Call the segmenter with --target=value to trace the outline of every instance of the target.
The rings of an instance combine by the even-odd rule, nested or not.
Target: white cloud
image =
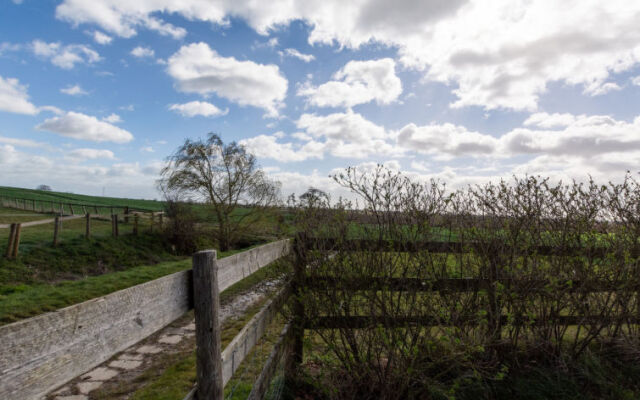
[[[150,153],[154,153],[155,151],[152,146],[145,146],[140,148],[140,151]]]
[[[637,85],[635,86],[640,86],[640,76],[635,76],[637,77],[632,78],[632,84]]]
[[[67,112],[65,115],[48,119],[36,126],[36,129],[48,131],[76,139],[99,142],[108,141],[119,143],[125,143],[133,140],[133,136],[130,132],[103,121],[98,120],[97,118],[80,113],[74,112]]]
[[[145,164],[137,163],[116,163],[109,165],[103,165],[114,160],[106,153],[102,153],[108,157],[103,158],[99,165],[88,163],[69,162],[74,160],[69,158],[67,154],[61,154],[59,158],[37,155],[19,151],[13,146],[0,144],[0,185],[15,186],[35,186],[42,183],[47,184],[59,190],[80,193],[100,195],[105,188],[107,195],[114,196],[140,198],[157,198],[158,194],[155,184],[162,162],[156,160]]]
[[[606,82],[604,83],[600,82],[596,82],[593,84],[585,87],[584,93],[588,94],[592,96],[597,96],[606,94],[613,91],[618,91],[622,89],[618,84],[611,82]]]
[[[503,148],[502,152],[513,154],[544,154],[548,155],[580,157],[586,159],[597,156],[606,158],[608,153],[623,153],[640,151],[640,137],[638,133],[640,129],[640,116],[632,122],[619,121],[607,116],[598,115],[590,116],[581,115],[575,117],[575,121],[559,130],[534,130],[523,128],[514,129],[500,138]]]
[[[155,53],[153,49],[149,48],[150,47],[136,46],[131,52],[132,55],[139,58],[150,57],[154,57]]]
[[[241,105],[249,105],[265,109],[271,117],[277,116],[287,92],[288,81],[281,75],[278,66],[260,64],[250,61],[239,61],[232,57],[223,57],[219,55],[206,44],[201,42],[184,46],[176,53],[169,58],[167,71],[176,82],[177,87],[180,91],[207,95],[212,93],[228,99]]]
[[[38,108],[29,101],[29,97],[27,93],[27,87],[23,85],[15,78],[4,78],[0,75],[0,111],[22,114],[33,115],[38,114]]]
[[[349,107],[359,104],[375,101],[379,104],[388,104],[396,100],[402,92],[402,84],[400,80],[395,74],[395,62],[389,58],[365,61],[350,61],[340,70],[334,74],[333,80],[316,87],[309,84],[302,85],[298,90],[296,95],[308,97],[307,101],[312,105],[320,107],[336,107],[340,106]]]
[[[398,144],[405,149],[425,154],[430,154],[438,158],[449,157],[493,155],[498,146],[498,140],[489,135],[485,135],[477,132],[472,132],[461,126],[457,126],[449,123],[420,126],[410,123],[402,128],[398,133],[397,138]]]
[[[296,58],[303,61],[303,62],[307,63],[312,61],[315,60],[315,56],[314,56],[310,54],[305,54],[300,52],[296,49],[292,48],[287,48],[282,52],[278,52],[282,55],[284,55]]]
[[[66,94],[73,96],[79,96],[86,95],[89,93],[84,90],[77,84],[75,85],[60,89],[60,92]]]
[[[95,42],[102,45],[107,45],[111,43],[113,39],[112,37],[100,31],[95,30],[91,34]]]
[[[571,125],[575,121],[576,117],[572,114],[566,113],[557,113],[549,114],[545,112],[541,112],[539,113],[535,113],[531,115],[524,121],[523,126],[537,126],[543,128],[559,127]]]
[[[70,22],[75,25],[83,23],[95,23],[105,30],[121,37],[129,38],[136,34],[136,28],[141,26],[166,36],[170,36],[177,39],[183,38],[186,34],[185,28],[176,27],[153,16],[151,14],[160,11],[178,12],[180,8],[185,7],[183,15],[191,19],[202,19],[195,14],[187,16],[192,5],[187,2],[164,1],[138,2],[125,2],[117,0],[87,2],[82,0],[68,0],[57,6],[56,11],[56,17]],[[208,4],[203,3],[193,12],[204,11]],[[171,6],[171,2],[176,3]]]
[[[310,141],[301,146],[295,146],[291,143],[281,143],[277,142],[278,137],[275,135],[261,135],[251,138],[241,140],[239,143],[245,146],[254,155],[261,158],[270,158],[281,162],[302,161],[313,158],[322,159],[324,151],[324,144],[314,141]]]
[[[104,149],[80,148],[69,151],[66,155],[66,158],[76,162],[88,160],[103,159],[115,159],[114,154],[112,151]]]
[[[584,0],[567,3],[554,0],[506,0],[398,1],[391,8],[386,0],[341,1],[335,0],[311,0],[300,2],[277,0],[270,2],[209,2],[198,0],[152,0],[141,2],[114,0],[64,0],[56,9],[57,17],[75,24],[92,23],[119,36],[130,37],[141,27],[163,30],[162,15],[179,14],[189,20],[199,20],[228,27],[230,17],[241,18],[260,34],[266,35],[296,20],[303,20],[311,27],[309,42],[356,48],[366,44],[377,43],[397,47],[402,65],[424,72],[427,81],[436,81],[451,85],[457,98],[451,105],[455,107],[476,106],[492,109],[536,110],[540,95],[545,93],[550,81],[593,88],[601,87],[613,74],[628,70],[638,63],[640,56],[640,32],[637,22],[640,2],[624,0]]]
[[[377,125],[366,119],[360,114],[349,111],[345,113],[336,113],[324,116],[313,114],[303,114],[296,122],[297,127],[304,130],[307,135],[317,139],[324,139],[325,150],[334,156],[345,158],[363,158],[374,154],[383,155],[395,155],[403,152],[388,142],[391,137],[384,127]],[[298,134],[297,138],[302,138]]]
[[[36,55],[50,60],[55,65],[64,69],[72,69],[77,63],[95,63],[101,59],[98,53],[88,46],[76,44],[67,45],[63,45],[59,42],[48,43],[40,40],[34,40],[31,45],[31,49]]]
[[[49,146],[46,143],[34,141],[35,140],[25,139],[14,138],[8,137],[0,136],[0,143],[5,143],[3,144],[21,147],[30,147],[34,148],[41,147],[45,147]]]
[[[196,101],[192,101],[187,103],[181,104],[173,104],[169,106],[169,109],[177,112],[186,117],[203,116],[208,117],[212,117],[224,115],[228,114],[228,109],[222,110],[212,104],[207,102]]]
[[[118,123],[122,122],[122,120],[120,116],[114,113],[112,113],[106,117],[103,118],[103,121],[110,123]]]

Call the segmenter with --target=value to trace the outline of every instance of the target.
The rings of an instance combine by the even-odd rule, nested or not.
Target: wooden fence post
[[[216,400],[222,400],[224,393],[222,374],[221,339],[221,332],[219,322],[219,314],[220,310],[219,299],[218,273],[215,250],[205,250],[194,254],[192,260],[193,274],[194,307],[196,331],[196,359],[198,391],[197,395],[199,399]]]
[[[288,359],[285,363],[285,374],[287,380],[296,374],[297,369],[303,360],[303,349],[304,327],[305,322],[304,313],[304,305],[301,298],[303,284],[305,275],[307,243],[307,235],[303,232],[299,232],[296,236],[294,242],[294,254],[295,258],[294,265],[294,274],[292,282],[292,293],[293,301],[292,310],[293,314],[291,324],[293,342],[292,349]]]
[[[90,238],[91,233],[90,220],[91,217],[89,213],[86,213],[85,217],[86,219],[86,223],[85,236],[86,238]]]
[[[55,216],[54,224],[54,228],[53,245],[54,247],[58,245],[59,236],[60,230],[60,218],[59,216]]]
[[[153,232],[154,220],[155,222],[155,216],[154,212],[151,212],[151,219],[150,228],[150,232]]]
[[[163,226],[163,213],[160,213],[159,216],[159,229],[161,230]]]
[[[134,218],[133,233],[134,235],[138,235],[138,228],[139,216],[136,212],[136,214],[134,214]]]
[[[111,217],[112,221],[112,236],[114,237],[118,237],[118,216],[117,214],[113,214]]]
[[[74,209],[73,208],[73,204],[69,203],[69,206],[71,215],[75,215]]]
[[[124,221],[125,223],[129,223],[129,207],[127,206],[125,206],[124,211]]]
[[[16,224],[11,222],[9,238],[8,239],[8,243],[6,251],[6,258],[11,258],[13,253],[13,243],[15,239]]]
[[[17,258],[19,251],[19,246],[21,234],[21,223],[16,223],[15,225],[15,229],[13,243],[13,247],[12,258]]]

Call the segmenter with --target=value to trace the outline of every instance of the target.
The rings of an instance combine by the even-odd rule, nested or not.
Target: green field
[[[164,202],[160,201],[108,197],[94,196],[52,191],[44,191],[31,189],[0,186],[0,197],[6,197],[42,201],[48,201],[60,203],[69,203],[91,205],[97,205],[119,207],[123,207],[127,206],[131,208],[153,211],[162,211],[164,208]]]

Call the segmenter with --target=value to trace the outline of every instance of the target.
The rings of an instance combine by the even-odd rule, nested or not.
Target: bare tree
[[[209,133],[208,138],[195,140],[187,139],[168,160],[161,173],[160,186],[165,193],[176,192],[182,197],[205,202],[210,205],[216,218],[214,233],[222,251],[228,250],[238,239],[260,220],[264,218],[269,210],[279,202],[280,183],[269,179],[257,163],[255,156],[247,152],[245,147],[234,142],[224,144],[220,137],[213,133]]]
[[[52,188],[49,186],[44,184],[40,184],[36,189],[36,190],[47,191],[52,191]]]

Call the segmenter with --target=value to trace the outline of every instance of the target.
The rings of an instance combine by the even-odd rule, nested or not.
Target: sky
[[[44,183],[56,190],[87,194],[160,199],[155,183],[166,158],[187,138],[205,138],[208,132],[218,133],[225,142],[238,141],[254,154],[270,177],[281,182],[283,197],[315,186],[337,196],[345,193],[328,177],[352,165],[366,171],[380,164],[419,180],[439,179],[454,188],[518,176],[538,174],[560,180],[618,181],[640,167],[640,1],[618,0],[395,0],[303,0],[240,1],[236,0],[1,0],[0,5],[0,185],[33,188]]]

